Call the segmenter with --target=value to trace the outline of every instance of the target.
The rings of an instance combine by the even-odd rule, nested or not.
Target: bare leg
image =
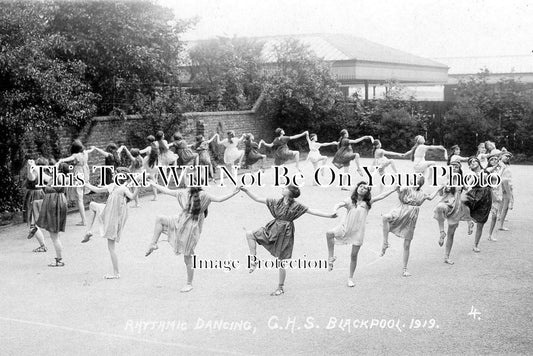
[[[275,291],[270,294],[272,296],[279,296],[283,294],[284,294],[284,289],[283,291],[284,284],[286,277],[286,270],[283,268],[279,268],[279,280],[278,287]]]
[[[146,256],[150,255],[153,251],[158,249],[157,243],[160,236],[163,231],[168,228],[167,224],[163,221],[162,216],[157,216],[156,219],[152,241],[145,255]]]
[[[255,238],[252,232],[251,231],[247,231],[246,233],[246,237],[249,248],[250,254],[252,256],[256,256],[257,252],[257,243]],[[255,269],[257,267],[257,263],[255,261],[251,261],[253,262],[250,262],[250,268],[249,272],[252,273]]]
[[[508,231],[508,229],[503,226],[506,217],[509,209],[510,198],[506,195],[504,194],[502,203],[502,207],[500,217],[500,223],[499,230]]]
[[[440,233],[439,242],[439,246],[442,246],[444,242],[446,235],[444,227],[444,221],[446,216],[447,206],[445,203],[438,203],[435,209],[435,213],[439,228]]]
[[[389,160],[390,165],[392,169],[396,174],[397,172],[397,168],[396,168],[394,160]]]
[[[390,216],[389,214],[385,214],[382,218],[383,228],[382,233],[383,231],[383,239],[382,250],[380,256],[384,256],[384,255],[386,251],[389,246],[388,240],[388,236],[390,228],[389,223]]]
[[[357,153],[355,153],[355,157],[354,160],[356,165],[356,169],[358,173],[362,176],[364,176],[364,174],[360,166],[360,155]]]
[[[328,251],[328,269],[330,272],[333,268],[333,264],[336,259],[334,255],[334,248],[335,244],[334,237],[334,232],[329,230],[326,234],[327,245]]]
[[[360,249],[361,246],[358,246],[352,245],[351,257],[350,268],[349,280],[353,280],[354,273],[357,265],[357,261],[358,253]]]
[[[152,201],[156,201],[158,197],[158,192],[156,188],[154,187],[152,187],[153,194],[154,196],[152,200]],[[158,173],[154,174],[153,179],[154,177],[154,182],[157,183],[158,183],[158,174],[156,174]]]
[[[478,247],[482,233],[483,227],[484,227],[484,223],[478,223],[476,224],[475,241],[473,251],[476,252],[480,252],[480,250]]]
[[[44,235],[41,229],[37,227],[37,230],[34,236],[35,236],[41,247],[42,246],[46,246],[44,240]]]
[[[299,151],[295,151],[295,166],[298,171],[300,171],[299,165],[300,157],[300,153]]]
[[[183,293],[187,292],[190,292],[193,288],[192,284],[194,275],[194,270],[192,267],[192,256],[190,255],[184,255],[184,261],[186,266],[187,272],[187,284],[179,291]]]
[[[402,276],[404,277],[408,277],[412,275],[407,271],[407,267],[410,253],[410,248],[411,240],[404,239],[404,243],[403,262],[403,272]]]
[[[56,252],[56,256],[58,259],[62,259],[62,244],[60,240],[59,239],[59,233],[54,233],[50,232],[50,236],[52,240]]]
[[[350,187],[349,187],[351,184],[352,183],[348,174],[349,174],[349,166],[345,166],[344,169],[344,173],[346,173],[346,178],[348,181],[346,185],[341,188],[341,190],[350,190]],[[341,185],[343,184],[343,180],[341,178]]]
[[[110,239],[108,239],[108,249],[110,254],[111,260],[113,267],[113,274],[112,276],[106,275],[105,278],[108,279],[112,279],[120,277],[119,273],[118,260],[115,250],[115,241]],[[115,277],[113,278],[108,278],[110,277]]]
[[[238,167],[242,167],[242,162],[244,158],[244,153],[245,153],[244,151],[240,151],[240,156],[239,158]]]
[[[497,239],[492,237],[492,235],[494,231],[498,217],[498,212],[494,212],[494,210],[491,214],[491,222],[489,230],[489,235],[488,240],[491,241],[497,241]]]
[[[453,245],[454,239],[454,235],[457,228],[458,224],[454,224],[456,225],[448,225],[448,234],[445,247],[445,253],[444,262],[448,264],[452,265],[455,263],[449,259],[450,253]]]
[[[82,187],[81,189],[77,188],[78,192],[78,207],[81,218],[81,223],[77,224],[80,225],[85,226],[86,224],[85,208],[84,203],[83,196],[84,198],[83,190],[84,188]],[[80,189],[81,191],[81,192],[79,191]]]

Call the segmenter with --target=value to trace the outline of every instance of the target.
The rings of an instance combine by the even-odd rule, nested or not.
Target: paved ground
[[[345,287],[349,258],[349,248],[338,247],[335,270],[297,270],[288,272],[285,295],[277,298],[268,296],[277,283],[277,271],[260,269],[250,276],[244,267],[235,271],[197,270],[194,290],[186,295],[178,293],[186,278],[182,258],[174,256],[165,242],[152,256],[145,258],[144,253],[152,232],[155,215],[177,212],[175,201],[163,195],[157,203],[144,196],[141,209],[131,209],[125,235],[118,248],[122,280],[105,281],[101,277],[111,269],[105,241],[98,239],[80,245],[83,229],[74,225],[80,220],[77,214],[68,215],[67,232],[62,235],[66,268],[46,268],[54,253],[35,254],[36,240],[26,240],[27,228],[21,225],[1,230],[0,245],[0,354],[126,354],[135,355],[158,354],[302,354],[531,354],[533,350],[532,268],[533,264],[531,204],[533,200],[533,188],[530,184],[533,166],[513,166],[516,202],[508,223],[511,231],[499,233],[499,242],[488,242],[484,233],[480,255],[471,251],[473,237],[467,236],[465,224],[458,228],[453,254],[454,267],[442,263],[443,251],[437,244],[438,228],[431,214],[436,201],[426,203],[421,211],[412,247],[409,278],[401,278],[401,240],[391,236],[392,247],[382,259],[377,254],[381,244],[380,215],[397,205],[396,195],[376,204],[369,213],[365,243],[361,249],[355,289]],[[241,194],[223,204],[212,204],[197,251],[200,258],[245,260],[247,251],[243,230],[259,227],[271,219],[268,210]],[[342,221],[305,216],[296,222],[296,242],[293,257],[326,258],[325,231]],[[299,201],[313,207],[329,209],[349,194],[338,189],[306,186]],[[259,195],[278,196],[279,188],[271,188],[272,179],[266,179],[264,189],[254,189]],[[213,195],[228,192],[231,188],[210,188]],[[408,171],[410,162],[404,161],[398,163],[400,171]],[[260,258],[270,258],[265,250],[260,250]],[[229,322],[222,327],[230,330],[218,330],[220,321]],[[304,171],[311,174],[311,167],[306,164]]]

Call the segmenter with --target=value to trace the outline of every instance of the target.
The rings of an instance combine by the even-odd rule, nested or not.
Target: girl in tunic
[[[290,151],[287,145],[289,141],[297,139],[306,135],[308,131],[303,132],[303,133],[291,136],[285,136],[285,131],[280,128],[276,128],[275,133],[276,137],[271,144],[267,143],[263,140],[260,141],[259,147],[263,145],[270,148],[274,150],[274,156],[275,160],[274,164],[277,166],[286,164],[290,160],[295,160],[295,165],[297,170],[300,171],[299,165],[300,151]]]
[[[363,177],[363,172],[360,166],[359,159],[360,157],[358,153],[354,153],[351,145],[358,143],[366,139],[370,140],[373,143],[374,140],[372,136],[365,136],[354,140],[350,140],[348,132],[345,128],[340,133],[340,137],[338,143],[338,149],[333,159],[333,163],[339,170],[343,166],[345,173],[349,173],[349,168],[351,160],[355,161],[357,172]],[[350,190],[350,188],[344,186],[340,189],[345,190]]]
[[[148,176],[156,182],[157,182],[159,173],[158,169],[159,161],[158,162],[159,156],[159,150],[157,144],[153,142],[150,148],[149,154],[143,158],[143,170],[145,170]],[[152,201],[157,201],[157,189],[153,188],[153,192],[154,196]]]
[[[28,168],[26,180],[26,192],[24,202],[24,209],[25,209],[23,217],[30,227],[30,230],[27,238],[31,239],[34,235],[40,246],[36,248],[32,252],[47,252],[47,248],[44,241],[44,236],[42,232],[36,224],[44,196],[44,192],[42,188],[37,187],[40,172],[37,166],[45,166],[49,163],[47,159],[40,157],[36,162],[32,160],[27,161]],[[45,183],[49,181],[50,177],[43,172],[43,180]]]
[[[257,244],[262,245],[273,256],[280,260],[291,259],[294,242],[294,225],[293,221],[306,213],[317,216],[329,218],[334,218],[337,216],[336,212],[330,213],[326,213],[308,208],[294,200],[300,196],[300,190],[296,186],[290,185],[282,189],[282,198],[278,199],[269,198],[267,199],[258,197],[244,187],[240,187],[250,198],[259,203],[265,204],[268,208],[274,219],[265,226],[253,231],[247,231],[246,234],[251,256],[256,256],[256,252]],[[277,296],[284,294],[284,284],[286,273],[285,268],[279,268],[279,281],[278,288],[270,295]],[[250,263],[250,274],[254,271],[257,266],[256,262]]]
[[[312,135],[307,134],[306,136],[310,151],[306,159],[312,163],[314,172],[316,172],[318,168],[319,163],[322,162],[322,166],[325,166],[327,162],[327,157],[321,155],[319,149],[324,146],[337,145],[337,142],[321,143],[317,142],[317,135],[313,133]],[[317,181],[313,181],[313,185],[317,185]],[[321,173],[323,176],[324,172],[322,169]]]
[[[74,140],[71,146],[71,156],[59,160],[56,164],[67,163],[71,163],[73,167],[73,174],[83,179],[87,182],[90,180],[90,173],[88,165],[88,155],[96,148],[92,147],[88,150],[85,150],[83,145],[80,140]],[[73,194],[69,196],[69,201],[76,200],[78,205],[78,209],[81,217],[81,221],[75,225],[79,226],[85,226],[86,224],[85,208],[84,203],[84,194],[89,192],[82,186],[68,188],[68,192]]]
[[[210,143],[215,139],[216,135],[214,135],[211,139],[207,140],[201,134],[196,137],[196,143],[193,148],[195,149],[198,155],[199,159],[199,165],[204,165],[209,167],[209,174],[211,179],[214,180],[214,171],[210,153],[209,148]]]
[[[44,196],[38,219],[36,224],[41,228],[47,230],[50,234],[56,253],[55,262],[47,265],[51,267],[62,267],[65,265],[62,259],[62,244],[59,238],[59,233],[65,231],[67,211],[67,201],[64,187],[54,187],[47,185],[44,189]],[[62,163],[58,165],[58,172],[66,175],[70,173],[69,165]],[[53,181],[50,179],[49,184]]]
[[[446,240],[444,263],[452,265],[455,263],[449,258],[453,244],[455,232],[460,221],[468,221],[469,227],[469,234],[472,233],[472,224],[468,209],[461,200],[461,194],[464,188],[456,185],[460,183],[459,178],[453,180],[451,186],[444,186],[439,189],[439,193],[442,197],[440,201],[435,208],[434,213],[434,219],[437,220],[440,232],[439,242],[439,246],[443,246],[445,238]],[[454,173],[458,174],[462,177],[463,173],[461,169],[461,164],[458,160],[451,163]],[[444,225],[445,219],[448,223],[447,235],[444,229]]]
[[[468,161],[468,157],[464,157],[460,156],[461,151],[459,145],[455,145],[451,147],[449,152],[448,155],[447,165],[450,165],[455,162],[464,162]]]
[[[417,187],[401,187],[397,188],[400,205],[389,213],[383,215],[383,243],[381,255],[382,257],[389,246],[388,241],[388,235],[390,231],[404,240],[403,263],[403,271],[402,276],[407,277],[411,275],[407,270],[407,266],[409,258],[410,247],[417,221],[420,207],[425,201],[434,199],[438,192],[438,190],[431,195],[425,194],[421,189],[425,180],[423,176],[420,176],[417,181]]]
[[[477,149],[476,157],[480,160],[482,167],[482,168],[486,168],[488,164],[487,156],[488,158],[487,150],[485,144],[486,143],[480,143],[478,146],[478,151]]]
[[[173,137],[174,141],[170,145],[174,149],[177,156],[177,165],[182,166],[194,165],[198,165],[199,161],[199,155],[192,150],[187,143],[183,137],[181,133],[175,133]]]
[[[105,157],[104,165],[114,167],[112,168],[105,168],[105,174],[104,185],[109,185],[113,183],[113,179],[114,173],[121,164],[120,156],[125,146],[122,146],[118,149],[116,143],[110,142],[107,146],[105,151],[97,147],[93,149]]]
[[[387,151],[383,149],[380,140],[373,140],[373,154],[374,160],[372,164],[373,167],[378,167],[378,173],[382,176],[385,172],[385,168],[390,166],[395,173],[397,172],[395,165],[393,160],[387,158],[386,156],[394,156],[400,158],[405,157],[405,154],[401,154],[396,152],[391,151]]]
[[[488,241],[498,241],[492,235],[498,219],[501,217],[503,194],[502,182],[496,187],[492,187],[492,194],[491,217],[491,223],[489,231]],[[488,156],[488,162],[487,169],[494,167],[496,168],[491,173],[501,176],[504,169],[505,165],[501,162],[499,153],[494,153]]]
[[[405,153],[405,157],[406,156],[410,155],[412,160],[414,164],[414,173],[423,173],[425,177],[429,168],[437,163],[433,161],[426,161],[425,156],[428,151],[439,150],[443,151],[445,159],[447,160],[447,153],[446,149],[442,146],[432,145],[425,145],[425,138],[421,135],[415,136],[415,145],[409,151]],[[431,178],[431,169],[430,172],[429,178]]]
[[[260,169],[264,171],[264,162],[266,158],[266,155],[260,154],[258,150],[260,145],[254,141],[254,137],[251,133],[247,133],[244,138],[245,150],[245,167],[250,167],[259,161],[261,161]]]
[[[352,244],[350,269],[347,287],[355,287],[353,277],[357,264],[357,256],[364,239],[366,219],[372,204],[387,197],[395,191],[394,189],[372,198],[371,195],[371,188],[367,182],[362,181],[357,184],[350,198],[336,205],[334,209],[335,211],[341,208],[346,208],[347,214],[344,223],[327,232],[326,235],[328,251],[328,269],[330,272],[333,268],[333,264],[336,259],[334,256],[334,248],[335,244]]]
[[[175,153],[171,151],[168,143],[165,138],[163,131],[158,131],[155,136],[156,142],[159,149],[159,161],[160,165],[165,166],[174,165],[176,162],[178,157]]]
[[[122,146],[128,157],[131,163],[129,169],[131,173],[139,174],[142,173],[143,164],[143,160],[141,156],[140,157],[140,153],[139,149],[135,148],[132,149],[131,152],[124,146]],[[138,208],[140,207],[139,202],[139,198],[137,194],[134,198],[135,203],[134,208]]]
[[[93,235],[91,230],[95,221],[98,220],[100,229],[99,232],[102,238],[106,238],[113,268],[113,273],[104,276],[105,279],[120,279],[118,260],[115,250],[115,244],[120,241],[128,216],[128,210],[127,203],[138,195],[139,187],[135,187],[133,194],[125,184],[130,180],[126,179],[117,185],[113,183],[104,187],[96,187],[88,183],[86,184],[87,188],[96,193],[108,193],[109,195],[105,204],[91,202],[91,209],[94,213],[92,217],[91,222],[83,240],[80,242],[84,243],[88,242]],[[121,167],[117,169],[117,174],[124,173],[130,173],[129,169]]]
[[[227,131],[227,138],[221,141],[220,136],[216,134],[217,141],[215,142],[219,145],[223,145],[225,147],[224,156],[224,163],[227,168],[231,171],[232,175],[236,175],[235,174],[234,164],[238,161],[237,166],[240,167],[244,156],[244,151],[238,149],[238,145],[244,138],[244,133],[239,139],[235,139],[235,131]]]
[[[145,255],[148,256],[154,251],[158,249],[157,243],[161,233],[165,233],[168,237],[168,241],[176,255],[183,254],[187,272],[187,283],[181,290],[181,292],[188,292],[193,289],[192,282],[193,282],[194,270],[192,264],[192,255],[194,255],[195,248],[199,240],[208,207],[211,202],[222,202],[227,200],[235,195],[240,191],[237,187],[232,193],[219,197],[212,196],[203,191],[200,187],[191,187],[187,190],[170,190],[151,181],[153,188],[158,190],[164,194],[172,196],[176,198],[182,210],[179,215],[171,216],[157,216],[154,231],[153,239]]]
[[[504,231],[508,231],[508,229],[503,226],[509,209],[511,210],[513,209],[514,201],[513,189],[512,180],[512,175],[510,169],[510,159],[512,158],[512,154],[502,148],[502,152],[501,161],[504,167],[501,173],[502,181],[502,204],[500,220],[500,225],[499,230]]]
[[[463,198],[464,203],[469,209],[471,218],[476,224],[475,240],[473,250],[474,252],[479,253],[480,251],[479,247],[478,247],[484,225],[487,221],[492,207],[492,188],[489,186],[481,186],[480,177],[482,172],[488,172],[493,170],[492,168],[482,169],[480,161],[476,157],[472,157],[468,160],[468,164],[472,172],[474,172],[478,177],[478,184],[470,189]]]
[[[148,141],[148,146],[143,149],[142,149],[139,151],[141,155],[146,155],[150,153],[152,145],[155,141],[155,137],[152,135],[150,135],[146,137],[147,143]]]

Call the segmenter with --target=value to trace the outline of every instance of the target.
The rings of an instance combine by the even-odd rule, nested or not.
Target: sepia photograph
[[[0,0],[0,355],[533,355],[533,221],[530,204],[533,198],[533,96],[533,3],[527,0],[376,0]]]

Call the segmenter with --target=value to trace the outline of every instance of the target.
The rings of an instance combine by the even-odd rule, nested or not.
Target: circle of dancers
[[[194,270],[192,261],[211,202],[222,203],[242,192],[256,202],[266,205],[272,217],[267,224],[245,233],[250,255],[256,257],[258,245],[266,249],[272,256],[281,261],[291,259],[295,240],[295,220],[305,214],[326,218],[337,218],[339,209],[347,210],[343,221],[326,232],[327,270],[332,271],[336,260],[335,245],[351,245],[349,274],[346,285],[354,288],[358,254],[364,242],[366,220],[375,204],[397,193],[398,206],[382,216],[383,230],[380,256],[384,256],[389,246],[390,232],[403,240],[402,277],[409,277],[408,264],[420,208],[425,202],[440,197],[433,210],[439,233],[435,235],[437,244],[444,247],[443,262],[452,266],[451,252],[457,228],[462,221],[467,225],[469,235],[474,233],[472,252],[479,253],[481,239],[485,224],[490,221],[488,241],[497,241],[494,230],[508,231],[504,224],[509,210],[513,209],[514,200],[510,162],[513,155],[504,148],[498,150],[494,142],[488,141],[479,144],[477,153],[470,157],[462,157],[459,145],[454,145],[447,151],[443,146],[427,145],[424,137],[420,135],[414,138],[414,145],[408,152],[402,153],[384,150],[380,141],[370,136],[351,139],[347,130],[342,130],[337,141],[319,143],[317,135],[307,131],[288,136],[282,128],[277,128],[271,143],[261,140],[257,143],[253,134],[244,132],[240,137],[230,130],[222,141],[218,133],[207,139],[202,135],[196,136],[194,144],[188,144],[181,133],[174,134],[169,144],[161,130],[146,138],[147,146],[143,148],[130,148],[110,142],[104,150],[93,146],[86,148],[79,139],[73,141],[69,156],[56,160],[41,157],[28,160],[25,169],[25,190],[23,216],[29,227],[28,239],[35,238],[39,245],[32,252],[47,252],[43,230],[49,233],[56,255],[49,267],[65,267],[60,234],[65,231],[68,202],[75,202],[81,219],[77,225],[86,227],[81,243],[88,243],[95,236],[107,239],[113,272],[105,275],[105,279],[119,279],[120,275],[116,244],[120,242],[128,219],[128,203],[134,202],[132,208],[139,208],[139,187],[129,188],[125,185],[131,177],[125,173],[146,173],[155,201],[160,193],[176,198],[180,210],[174,215],[157,216],[154,225],[154,232],[145,254],[149,256],[158,249],[158,242],[162,234],[167,235],[169,244],[176,255],[183,255],[186,273],[186,285],[180,290],[187,293],[193,289]],[[245,187],[236,187],[231,193],[220,196],[211,195],[198,186],[179,186],[174,189],[159,184],[159,166],[177,166],[186,170],[195,165],[208,166],[209,178],[215,181],[215,168],[211,152],[213,144],[224,147],[223,163],[230,172],[235,173],[237,168],[253,169],[254,165],[264,172],[267,155],[261,152],[262,146],[271,149],[276,167],[293,161],[300,172],[300,151],[289,150],[288,143],[304,137],[309,147],[307,158],[315,172],[327,166],[328,158],[320,153],[321,147],[336,146],[337,150],[331,162],[334,167],[348,174],[353,160],[357,172],[363,177],[359,154],[351,146],[366,140],[371,141],[374,172],[383,177],[388,167],[397,172],[393,158],[409,158],[413,162],[412,171],[419,174],[415,186],[376,187],[376,195],[372,194],[373,187],[363,180],[349,187],[351,193],[328,212],[308,207],[297,201],[302,192],[296,185],[284,186],[279,197],[261,197]],[[431,151],[442,152],[453,175],[432,193],[425,192],[424,186],[437,162],[426,160],[426,154]],[[106,164],[104,185],[98,186],[90,184],[89,156],[95,152],[103,157]],[[54,186],[51,167],[64,174],[73,173],[83,178],[85,182],[83,186],[63,187]],[[93,193],[105,194],[107,198],[105,203],[90,202],[88,216],[85,212],[84,196]],[[286,270],[280,266],[277,287],[271,295],[278,296],[284,294]],[[463,183],[463,162],[467,165],[470,174],[478,177],[477,184],[469,187]],[[482,183],[482,176],[489,173],[500,177],[500,183],[495,188]],[[249,272],[253,273],[258,264],[252,259]],[[114,174],[122,174],[118,180],[113,179]],[[44,187],[37,182],[44,182]]]

